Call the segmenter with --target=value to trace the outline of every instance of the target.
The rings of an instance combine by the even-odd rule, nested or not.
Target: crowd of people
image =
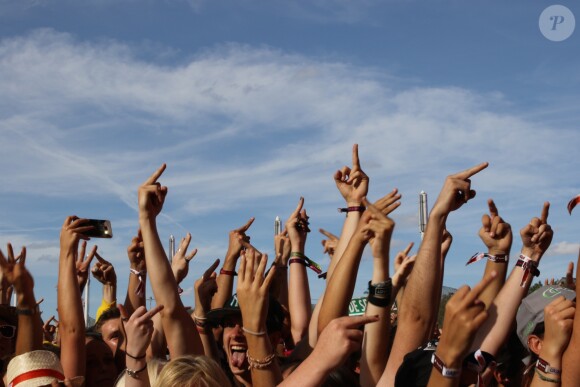
[[[324,250],[331,258],[327,273],[320,273],[327,286],[313,309],[306,270],[321,270],[304,252],[310,223],[302,197],[285,223],[284,230],[274,237],[275,252],[269,257],[251,244],[249,234],[253,219],[229,233],[229,244],[223,262],[216,260],[194,284],[195,304],[193,310],[183,306],[180,284],[187,275],[197,250],[190,250],[191,234],[182,239],[174,256],[168,260],[156,227],[168,190],[159,182],[166,167],[162,165],[138,189],[139,230],[128,246],[129,282],[123,304],[117,298],[117,274],[112,264],[99,255],[96,246],[86,252],[91,227],[86,219],[68,216],[61,228],[57,297],[58,315],[42,321],[34,290],[34,281],[26,266],[26,248],[16,255],[9,243],[5,256],[0,250],[0,347],[4,385],[9,386],[266,386],[570,386],[580,386],[580,317],[576,317],[573,267],[569,267],[565,283],[548,284],[528,294],[542,258],[552,241],[553,231],[548,223],[549,203],[521,229],[522,251],[511,255],[513,232],[490,198],[489,213],[483,216],[479,235],[487,251],[474,255],[469,262],[486,261],[481,281],[472,288],[464,285],[447,301],[442,329],[436,324],[441,296],[445,259],[454,239],[446,229],[446,218],[476,196],[470,180],[489,165],[483,163],[447,177],[429,215],[424,237],[416,255],[409,256],[412,244],[394,257],[394,273],[390,273],[390,244],[395,224],[390,215],[400,204],[401,195],[395,189],[372,203],[367,199],[369,178],[360,166],[357,144],[353,146],[351,167],[344,166],[333,176],[344,203],[345,220],[339,237],[325,231]],[[373,255],[373,271],[369,278],[366,310],[364,316],[347,316],[361,259],[367,244]],[[103,286],[103,297],[94,325],[86,329],[81,296],[90,272]],[[149,280],[156,306],[147,311],[145,288]],[[8,306],[13,291],[16,295],[17,307]]]

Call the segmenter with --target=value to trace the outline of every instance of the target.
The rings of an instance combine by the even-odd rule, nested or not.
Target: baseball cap
[[[516,324],[517,322],[516,332],[523,346],[527,349],[527,344],[528,336],[533,333],[536,328],[539,324],[544,322],[544,308],[556,298],[563,295],[568,300],[575,300],[576,296],[575,292],[567,288],[555,285],[547,285],[538,289],[524,298],[518,310],[516,317]]]
[[[241,311],[237,297],[235,293],[224,305],[223,307],[210,310],[206,315],[207,320],[210,324],[219,325],[227,317],[236,315],[241,316]],[[281,304],[274,298],[270,297],[269,302],[266,324],[268,332],[280,331],[282,327],[285,315]]]

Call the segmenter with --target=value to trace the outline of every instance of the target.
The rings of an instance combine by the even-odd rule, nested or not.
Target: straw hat
[[[58,381],[65,381],[64,373],[58,357],[54,353],[44,350],[33,351],[14,357],[8,365],[7,374],[8,387],[27,387],[40,386],[50,384],[56,379]]]

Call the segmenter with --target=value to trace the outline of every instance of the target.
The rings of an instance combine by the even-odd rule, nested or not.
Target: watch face
[[[378,288],[376,288],[375,291],[375,295],[385,295],[386,293],[386,288],[382,287]]]

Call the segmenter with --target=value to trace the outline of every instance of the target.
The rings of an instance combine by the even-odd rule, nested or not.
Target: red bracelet
[[[224,275],[237,276],[237,273],[234,271],[226,270],[222,268],[220,270],[220,275]]]
[[[302,258],[291,258],[289,261],[289,265],[295,263],[299,263],[305,266],[307,265],[306,261]]]

